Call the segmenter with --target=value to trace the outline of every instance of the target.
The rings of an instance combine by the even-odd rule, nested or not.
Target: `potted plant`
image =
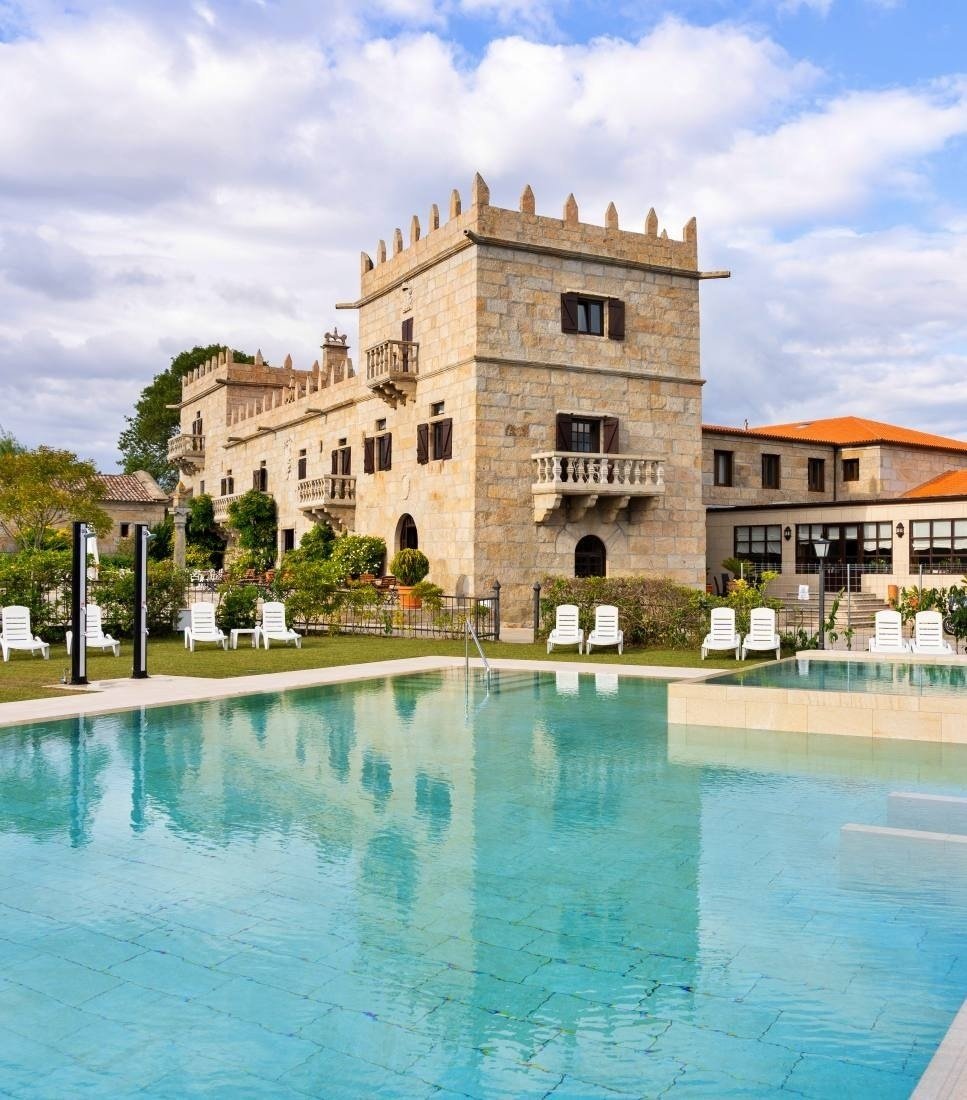
[[[418,609],[422,606],[419,597],[412,594],[412,588],[424,579],[429,571],[429,561],[423,551],[407,548],[397,551],[390,564],[390,570],[397,580],[401,608],[408,610]]]

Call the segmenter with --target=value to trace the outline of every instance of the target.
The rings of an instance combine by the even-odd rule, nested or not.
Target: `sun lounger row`
[[[577,605],[565,604],[557,607],[555,613],[555,625],[549,634],[547,642],[547,654],[555,647],[577,645],[579,654],[585,651],[585,640],[584,631],[579,624],[579,611]],[[623,653],[623,632],[618,626],[618,608],[612,605],[600,605],[595,608],[595,627],[587,634],[586,651],[590,655],[594,646],[601,647],[617,646],[619,655]]]
[[[735,612],[733,608],[719,607],[711,610],[710,629],[701,646],[701,659],[705,660],[711,651],[734,651],[736,660],[745,659],[750,651],[763,652],[775,651],[776,660],[780,657],[781,641],[776,629],[776,613],[772,608],[762,607],[753,609],[750,613],[750,629],[743,639],[736,630]]]
[[[4,662],[8,661],[11,651],[26,651],[49,660],[50,644],[33,634],[30,621],[30,610],[26,606],[10,605],[0,609],[0,650]],[[302,636],[285,625],[285,604],[271,601],[263,604],[261,621],[252,629],[253,644],[268,649],[271,641],[294,642],[300,649]],[[189,624],[184,630],[185,647],[193,651],[197,642],[212,642],[228,649],[228,638],[215,622],[215,605],[210,603],[195,603],[189,607]],[[120,652],[120,642],[104,632],[101,608],[89,603],[86,607],[86,623],[85,636],[87,649],[111,649],[116,657]],[[73,630],[66,630],[66,652],[71,653],[73,641]]]
[[[904,639],[902,629],[902,620],[900,612],[895,610],[884,610],[876,613],[874,620],[874,636],[869,642],[869,651],[878,654],[895,654],[912,653],[918,655],[952,655],[952,647],[944,640],[942,614],[937,611],[921,611],[916,613],[914,620],[914,631],[912,639]]]

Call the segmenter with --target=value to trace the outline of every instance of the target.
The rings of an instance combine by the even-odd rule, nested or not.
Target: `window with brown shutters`
[[[602,451],[610,454],[619,452],[618,437],[619,422],[617,417],[603,417],[601,423]]]
[[[375,472],[375,437],[368,437],[364,439],[364,454],[363,469],[365,474],[371,474]]]
[[[556,432],[555,449],[559,451],[568,451],[572,450],[571,427],[572,418],[569,414],[559,413],[556,419]]]
[[[297,480],[305,480],[307,476],[307,461],[306,452],[303,448],[299,453],[297,465]]]
[[[429,425],[426,423],[417,424],[417,463],[423,466],[429,462]]]
[[[555,437],[555,450],[576,453],[618,453],[620,449],[619,444],[619,419],[611,416],[599,417],[560,413],[556,416]]]
[[[331,451],[331,474],[348,476],[351,472],[351,448],[347,446],[341,446]]]
[[[607,338],[614,340],[625,340],[625,303],[620,299],[585,296],[572,292],[561,293],[561,332],[569,334],[581,334],[599,336],[604,336],[607,328]]]

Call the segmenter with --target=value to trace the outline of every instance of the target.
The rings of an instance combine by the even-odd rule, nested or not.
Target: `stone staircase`
[[[843,630],[850,624],[857,631],[872,634],[875,613],[888,607],[879,596],[869,592],[855,592],[848,596],[843,594],[836,615],[836,629]],[[810,599],[798,600],[798,588],[775,593],[784,602],[780,618],[783,623],[793,623],[798,621],[801,614],[803,625],[814,630],[819,619],[819,600],[817,586],[813,583],[810,587]],[[825,595],[824,610],[828,617],[837,593],[828,591]]]

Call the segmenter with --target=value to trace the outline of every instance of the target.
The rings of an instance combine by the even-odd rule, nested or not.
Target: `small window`
[[[808,491],[813,492],[821,492],[825,491],[825,460],[820,458],[808,458],[807,479]]]
[[[343,437],[338,440],[338,447],[345,447],[348,441],[347,437]]]
[[[733,451],[715,450],[713,455],[714,485],[719,486],[733,486]]]
[[[572,451],[584,453],[597,453],[599,449],[600,429],[600,422],[596,420],[573,418],[571,422],[571,447]]]
[[[204,496],[205,492],[205,481],[201,480],[199,484],[199,494]]]
[[[572,292],[561,294],[561,332],[601,336],[605,335],[605,316],[607,316],[607,337],[613,340],[623,340],[625,335],[625,310],[623,301],[612,298],[608,299],[582,296]]]
[[[392,436],[389,432],[384,434],[364,439],[364,473],[371,473],[390,470],[392,465]]]
[[[299,451],[297,466],[297,476],[298,480],[304,480],[307,476],[307,463],[306,450],[303,449]]]
[[[257,491],[264,492],[268,492],[268,474],[266,461],[262,460],[258,469],[253,472],[253,488]]]
[[[842,460],[842,478],[843,482],[853,482],[858,481],[860,476],[859,467],[859,458],[853,458]]]
[[[440,401],[431,403],[430,412],[431,417],[442,416],[444,412],[445,405],[445,401]]]
[[[574,568],[576,577],[602,577],[606,575],[606,548],[601,539],[595,536],[589,535],[580,539],[575,548]]]
[[[593,335],[604,335],[604,307],[601,301],[590,299],[579,299],[577,304],[578,310],[578,332]]]
[[[385,418],[381,418],[376,421],[375,428],[376,432],[381,432],[386,430],[387,422]]]
[[[779,489],[781,485],[781,478],[780,455],[776,454],[762,454],[762,487],[768,489]]]
[[[283,554],[290,552],[295,549],[295,530],[291,528],[282,529],[282,550]]]
[[[125,538],[129,537],[130,531],[130,523],[120,523],[120,537]]]
[[[563,452],[615,454],[619,452],[619,422],[617,418],[609,416],[599,417],[577,416],[571,414],[561,413],[556,416],[555,449]]]

